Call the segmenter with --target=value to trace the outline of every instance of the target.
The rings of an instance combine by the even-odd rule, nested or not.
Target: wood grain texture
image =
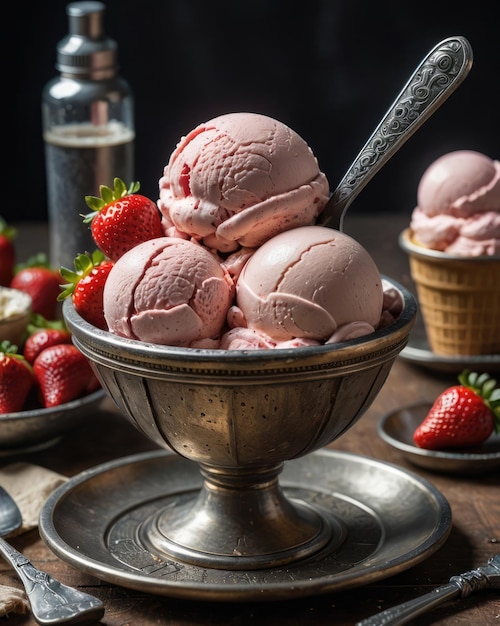
[[[57,558],[44,544],[35,530],[11,540],[14,546],[25,553],[35,566],[45,570],[66,584],[78,587],[100,598],[107,610],[100,624],[106,626],[156,626],[160,624],[180,626],[330,626],[334,624],[352,626],[359,620],[444,584],[453,576],[485,564],[493,554],[500,551],[500,476],[496,473],[472,477],[432,473],[413,466],[378,437],[376,429],[379,419],[389,411],[423,401],[432,402],[439,392],[455,380],[453,376],[433,373],[398,359],[377,399],[361,420],[331,447],[360,454],[396,464],[425,478],[441,491],[451,506],[453,517],[452,530],[445,544],[435,553],[421,563],[397,575],[357,589],[297,601],[256,603],[202,603],[158,597],[111,585],[79,571]],[[156,448],[120,416],[107,398],[98,413],[88,424],[45,451],[21,458],[69,476],[109,460]],[[405,225],[404,221],[393,217],[359,218],[347,216],[346,231],[363,243],[374,257],[382,272],[407,285],[411,285],[405,258],[397,248],[397,234]],[[456,602],[450,602],[413,621],[414,626],[497,626],[500,622],[500,602],[498,590],[487,590]],[[18,244],[20,255],[37,252],[46,240],[45,224],[25,224],[20,229]],[[20,586],[13,571],[0,560],[0,584]],[[5,622],[12,626],[33,626],[36,622],[28,615],[10,615]],[[2,458],[2,465],[21,459]]]

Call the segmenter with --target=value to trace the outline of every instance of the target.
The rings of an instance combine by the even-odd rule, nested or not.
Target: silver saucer
[[[55,491],[46,502],[40,515],[40,534],[50,549],[64,561],[103,580],[128,588],[159,595],[200,600],[245,601],[274,600],[303,597],[360,586],[402,571],[424,560],[445,542],[451,529],[451,512],[447,500],[433,485],[416,475],[391,464],[344,452],[324,449],[285,464],[280,483],[286,494],[328,512],[345,530],[342,545],[326,546],[320,553],[289,566],[249,571],[231,571],[199,567],[159,557],[140,544],[138,529],[141,523],[160,507],[170,505],[199,489],[202,481],[197,464],[165,451],[143,453],[104,464],[75,476]]]

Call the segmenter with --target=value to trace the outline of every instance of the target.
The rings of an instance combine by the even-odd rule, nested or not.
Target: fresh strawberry
[[[42,253],[31,258],[25,263],[15,267],[15,273],[10,284],[11,288],[18,289],[27,293],[32,297],[32,309],[34,313],[40,314],[47,319],[52,320],[59,317],[59,306],[57,300],[60,290],[61,276],[58,270],[51,268],[48,262],[45,254]]]
[[[463,371],[458,378],[461,384],[448,388],[438,396],[426,417],[416,430],[413,437],[415,443],[418,447],[434,450],[453,448],[465,448],[477,445],[486,440],[495,431],[500,433],[500,388],[496,388],[496,382],[486,373],[480,375],[474,372]]]
[[[13,241],[17,231],[12,227],[8,226],[4,219],[0,216],[0,286],[9,287],[13,276],[15,261],[15,249]]]
[[[86,356],[71,343],[69,344],[59,344],[45,348],[37,357],[34,362],[33,367],[40,389],[40,400],[45,407],[57,406],[73,400],[87,393],[89,386],[94,379],[95,375]]]
[[[62,301],[71,295],[76,311],[88,322],[101,329],[108,329],[104,318],[103,305],[103,296],[104,286],[110,271],[113,266],[113,262],[105,257],[101,250],[97,250],[90,256],[86,254],[79,254],[74,261],[75,271],[62,267],[61,274],[65,284],[60,287],[64,290],[58,295],[58,300]]]
[[[139,182],[132,182],[128,190],[122,179],[114,178],[114,189],[104,185],[100,186],[101,197],[86,196],[85,200],[92,212],[84,216],[84,222],[91,223],[91,233],[98,248],[109,258],[114,261],[118,260],[123,254],[133,247],[147,240],[163,236],[164,232],[161,223],[161,215],[157,206],[153,201],[146,197],[137,193],[140,187]]]
[[[25,342],[23,348],[23,355],[30,364],[33,364],[36,358],[41,351],[49,346],[67,343],[71,343],[71,334],[62,321],[51,325],[47,325],[46,327],[36,328],[32,330],[28,327],[30,333]]]
[[[33,369],[23,356],[17,353],[18,347],[5,341],[0,343],[0,414],[11,413],[18,412],[22,410],[30,392],[35,384],[35,379]]]

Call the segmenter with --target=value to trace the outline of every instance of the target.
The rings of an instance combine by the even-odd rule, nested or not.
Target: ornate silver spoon
[[[4,540],[0,539],[0,552],[13,567],[25,587],[34,619],[40,624],[46,626],[50,625],[73,624],[87,622],[91,620],[98,621],[104,613],[104,607],[99,599],[75,589],[64,585],[45,572],[36,569],[28,559]],[[14,499],[0,486],[0,537],[4,537],[21,526],[22,520],[20,511]]]
[[[348,207],[371,179],[401,147],[410,137],[443,103],[462,82],[470,70],[473,56],[470,44],[464,37],[456,36],[444,40],[435,46],[422,60],[375,130],[351,165],[331,196],[319,219],[322,224],[339,230],[343,230],[343,220]]]

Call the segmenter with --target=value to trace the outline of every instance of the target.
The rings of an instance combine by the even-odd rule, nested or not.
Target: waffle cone
[[[500,257],[465,258],[455,257],[418,247],[403,240],[402,244],[409,254],[410,271],[417,290],[417,295],[431,350],[437,354],[450,356],[467,355],[491,355],[500,353]]]

